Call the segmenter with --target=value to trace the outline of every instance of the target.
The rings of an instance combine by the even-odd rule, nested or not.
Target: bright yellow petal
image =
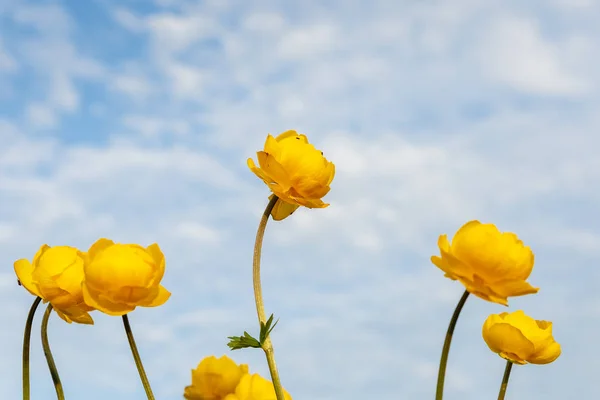
[[[307,143],[307,139],[305,135],[298,135],[296,130],[289,130],[282,133],[275,138],[276,141],[279,142],[287,138],[298,136],[302,136],[304,137],[303,140],[306,144]]]
[[[287,191],[291,187],[291,183],[288,174],[284,169],[280,163],[275,159],[273,155],[265,152],[258,152],[257,154],[258,160],[261,170],[269,176],[272,180],[280,186],[282,191]]]
[[[168,290],[167,291],[161,284],[158,289],[158,294],[151,301],[140,304],[146,307],[154,307],[159,306],[163,304],[170,298],[171,294]]]
[[[117,304],[110,301],[103,297],[101,293],[96,293],[92,288],[88,288],[85,284],[82,287],[83,297],[86,304],[91,307],[108,315],[115,316],[121,316],[130,312],[134,310],[136,306],[132,306],[127,304]]]
[[[34,267],[38,264],[39,260],[44,253],[51,247],[46,244],[45,244],[40,247],[40,248],[36,253],[34,256],[32,263],[32,264]]]
[[[533,364],[547,364],[552,362],[556,360],[561,354],[561,346],[556,342],[552,342],[551,344],[535,354],[531,357],[528,361]]]
[[[82,324],[91,325],[95,324],[92,318],[88,312],[84,312],[80,309],[75,307],[70,309],[64,310],[57,308],[53,308],[59,317],[68,323],[74,322]]]
[[[105,238],[100,238],[102,239],[97,240],[89,249],[86,254],[87,254],[88,259],[91,260],[97,256],[98,254],[107,248],[115,244],[113,241]]]
[[[150,254],[154,261],[157,268],[157,271],[154,278],[154,282],[160,282],[164,275],[165,268],[166,262],[165,257],[162,251],[157,243],[154,243],[146,248],[147,252]]]
[[[485,341],[491,350],[512,361],[519,363],[527,360],[535,350],[534,344],[523,335],[519,329],[507,323],[497,323],[489,328],[484,336]]]
[[[291,204],[280,199],[279,199],[275,205],[271,213],[272,218],[276,221],[280,221],[286,218],[292,214],[295,210],[299,208],[299,205],[295,204]],[[275,195],[272,195],[268,198],[270,199]]]
[[[32,276],[33,268],[32,264],[26,259],[21,259],[14,262],[14,270],[20,283],[24,286],[26,290],[35,296],[41,297],[38,289],[32,280]]]
[[[503,297],[512,297],[525,295],[530,294],[534,294],[538,292],[539,288],[534,287],[525,281],[508,281],[506,282],[499,282],[490,284],[494,292]]]

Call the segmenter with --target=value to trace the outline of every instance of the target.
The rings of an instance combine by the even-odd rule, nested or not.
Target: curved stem
[[[45,355],[55,388],[56,394],[58,400],[64,400],[64,394],[62,386],[58,372],[50,349],[47,332],[47,328],[49,317],[53,308],[51,303],[49,304],[44,314],[41,326],[41,334],[43,350]]]
[[[438,374],[436,393],[435,400],[443,400],[443,395],[445,375],[449,352],[452,339],[453,333],[461,311],[469,295],[469,292],[465,290],[456,307],[449,324],[446,335],[441,356]]]
[[[498,400],[504,400],[505,396],[512,367],[513,363],[514,362],[508,361],[507,361],[499,393],[498,398]]]
[[[274,194],[266,207],[259,224],[256,236],[253,259],[253,283],[256,307],[259,322],[262,326],[267,320],[264,309],[260,276],[260,264],[262,244],[265,231],[268,219],[278,199]],[[275,361],[274,352],[271,340],[269,336],[261,343],[266,356],[277,399],[278,400],[284,400],[284,393]]]
[[[33,319],[38,306],[42,299],[40,297],[36,297],[30,309],[26,322],[24,333],[23,343],[22,360],[22,378],[23,396],[23,400],[30,400],[30,366],[29,362],[30,358],[30,342]]]
[[[148,400],[153,400],[155,399],[148,379],[143,366],[133,335],[129,322],[128,317],[126,314],[122,316],[124,327],[126,334],[132,353],[138,372]]]

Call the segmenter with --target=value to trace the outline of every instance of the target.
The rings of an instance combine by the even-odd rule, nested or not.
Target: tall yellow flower
[[[261,178],[274,194],[280,199],[272,212],[273,219],[278,220],[284,219],[300,206],[304,206],[308,208],[323,208],[329,206],[321,200],[329,191],[331,183],[335,174],[335,166],[324,157],[322,152],[309,143],[306,136],[290,129],[276,137],[269,135],[266,140],[264,150],[257,153],[259,168],[250,157],[247,162],[251,171]]]
[[[84,254],[74,247],[62,246],[51,247],[43,244],[34,257],[32,263],[25,259],[15,260],[14,269],[21,284],[32,294],[41,298],[46,302],[50,302],[58,316],[69,323],[74,322],[85,324],[93,324],[93,320],[88,312],[94,309],[84,303],[81,285],[84,275]]]
[[[227,395],[235,392],[236,387],[244,374],[248,373],[248,366],[244,364],[238,365],[231,359],[225,355],[217,359],[215,356],[207,357],[201,361],[195,370],[192,370],[192,384],[186,387],[184,393],[185,400],[223,400]]]
[[[84,300],[87,304],[109,315],[121,316],[134,310],[137,306],[152,307],[164,304],[171,295],[160,283],[165,272],[165,257],[157,244],[153,244],[145,248],[136,244],[116,244],[112,241],[107,239],[100,239],[91,246],[87,254],[87,258],[84,268],[85,276],[82,287]]]
[[[276,394],[272,382],[265,379],[258,374],[245,374],[241,379],[235,391],[235,394],[228,395],[224,400],[276,400]],[[290,394],[284,390],[285,400],[293,400]]]
[[[442,257],[432,256],[431,261],[444,272],[446,277],[460,281],[469,292],[485,300],[506,305],[508,297],[537,293],[539,289],[532,286],[526,281],[532,271],[534,263],[534,256],[530,248],[524,245],[514,233],[502,233],[492,224],[482,224],[478,221],[471,221],[461,227],[455,235],[451,245],[445,233],[439,237],[438,244]]]
[[[511,313],[492,314],[486,320],[483,326],[482,333],[484,340],[490,349],[504,358],[517,364],[544,364],[551,363],[561,355],[561,347],[553,338],[551,321],[536,320],[526,315],[522,310]]]

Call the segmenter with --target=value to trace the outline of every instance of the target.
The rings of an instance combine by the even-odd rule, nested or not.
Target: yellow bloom
[[[532,271],[534,263],[534,256],[530,248],[522,243],[514,233],[502,233],[492,224],[482,224],[478,221],[470,221],[459,229],[450,245],[446,235],[440,235],[438,243],[442,257],[432,256],[431,261],[444,272],[446,277],[455,280],[459,280],[469,292],[485,300],[506,305],[508,297],[537,293],[539,289],[532,286],[526,281]]]
[[[81,286],[84,275],[84,254],[75,248],[66,246],[51,247],[44,244],[35,255],[31,264],[27,259],[17,260],[14,264],[14,270],[21,284],[32,294],[40,297],[46,302],[50,302],[58,316],[69,323],[74,322],[85,324],[93,324],[93,320],[88,312],[94,309],[84,303]]]
[[[222,400],[229,394],[233,394],[242,376],[248,372],[248,366],[244,364],[238,366],[233,360],[225,355],[218,359],[214,356],[208,357],[201,361],[195,370],[192,370],[192,385],[185,388],[184,397],[189,400]]]
[[[235,391],[235,394],[228,395],[224,400],[276,400],[276,394],[272,382],[263,378],[258,374],[245,374],[241,379]],[[292,398],[287,391],[284,390],[284,396],[286,400],[292,400]]]
[[[152,307],[164,304],[171,294],[160,284],[165,268],[165,257],[157,244],[153,244],[145,248],[136,244],[116,244],[112,241],[107,239],[100,239],[90,247],[84,268],[85,276],[82,287],[85,303],[109,315],[120,316],[132,311],[138,306]]]
[[[309,143],[306,136],[290,129],[276,137],[268,135],[265,143],[264,150],[257,153],[258,162],[260,167],[256,166],[253,160],[249,157],[247,164],[251,171],[264,181],[273,193],[281,199],[273,210],[272,215],[275,220],[281,220],[288,216],[300,206],[304,206],[308,208],[323,208],[329,206],[321,200],[329,191],[331,183],[335,174],[335,166],[324,157],[322,152]]]
[[[483,326],[482,332],[484,340],[491,350],[506,359],[518,364],[544,364],[551,363],[561,355],[561,347],[554,339],[552,333],[552,323],[547,321],[538,321],[526,315],[520,310],[512,313],[491,314],[486,320]]]

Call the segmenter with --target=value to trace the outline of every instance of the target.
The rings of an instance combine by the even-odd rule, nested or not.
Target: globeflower
[[[461,227],[455,235],[451,244],[445,234],[440,236],[438,241],[441,257],[435,256],[431,257],[431,261],[444,272],[446,277],[460,281],[469,292],[485,300],[504,305],[508,305],[507,297],[537,293],[539,289],[532,286],[526,281],[532,271],[534,263],[534,256],[530,248],[524,245],[514,233],[502,233],[492,224],[483,224],[478,221],[470,221]]]
[[[244,374],[248,373],[248,366],[244,364],[238,365],[231,359],[225,355],[217,359],[215,356],[205,357],[199,364],[195,370],[192,370],[192,385],[185,387],[184,397],[189,400],[220,400],[224,399],[226,395],[234,393],[236,387]]]
[[[492,314],[485,321],[482,331],[483,339],[491,350],[507,360],[517,364],[544,364],[551,363],[561,355],[561,347],[553,338],[551,321],[536,320],[526,315],[522,310],[511,313]]]
[[[119,244],[107,239],[100,239],[90,247],[84,267],[85,276],[82,286],[84,302],[100,311],[113,316],[121,316],[134,310],[137,306],[152,307],[164,304],[171,295],[160,283],[165,272],[165,257],[157,244],[153,244],[145,248],[136,244]]]
[[[32,294],[41,298],[46,302],[50,302],[60,318],[69,323],[74,322],[85,324],[93,324],[93,320],[88,312],[94,309],[84,303],[81,285],[84,275],[84,254],[76,248],[65,246],[59,246],[51,247],[45,244],[38,251],[35,255],[32,262],[26,259],[20,259],[14,262],[14,269],[20,283]]]
[[[264,150],[257,152],[259,168],[250,157],[246,162],[251,171],[257,175],[281,201],[276,204],[271,214],[274,220],[283,220],[300,206],[304,206],[308,208],[324,208],[329,206],[321,200],[330,191],[330,186],[335,174],[335,166],[324,157],[322,152],[309,143],[307,137],[293,130],[289,130],[275,137],[268,135],[264,146]]]
[[[244,374],[235,390],[235,394],[227,395],[224,400],[276,400],[276,396],[273,384],[258,374]],[[284,394],[285,400],[292,400],[292,398],[287,391],[284,390]]]

